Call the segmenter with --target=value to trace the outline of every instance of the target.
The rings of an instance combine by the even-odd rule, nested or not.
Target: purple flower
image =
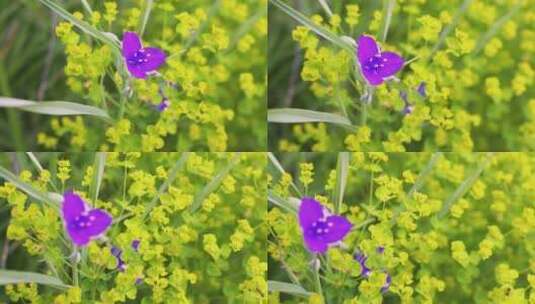
[[[309,251],[316,253],[325,253],[329,245],[340,241],[348,234],[352,227],[352,225],[345,217],[330,214],[328,210],[315,200],[311,198],[302,198],[298,215],[301,229],[303,233],[305,244]]]
[[[64,194],[63,197],[62,213],[63,217],[64,225],[71,239],[76,246],[85,246],[93,239],[100,237],[111,226],[112,218],[108,213],[101,209],[91,209],[78,195],[70,191]]]
[[[371,36],[361,35],[358,39],[357,55],[362,74],[369,84],[373,86],[377,86],[383,83],[385,79],[390,77],[397,73],[404,65],[404,58],[393,52],[381,52],[376,42]]]
[[[354,259],[360,264],[361,270],[361,276],[365,277],[366,278],[370,276],[372,272],[371,269],[366,266],[367,256],[360,252],[358,252],[354,254]],[[388,290],[391,284],[392,279],[390,275],[387,271],[382,271],[386,274],[386,278],[385,283],[381,288],[381,292],[384,293]],[[382,246],[380,246],[376,248],[377,253],[382,254],[384,253],[384,249],[386,249]]]
[[[122,45],[122,53],[129,71],[133,77],[138,78],[145,79],[148,73],[152,72],[158,69],[161,65],[165,63],[166,55],[163,50],[153,47],[143,47],[139,36],[133,32],[125,32],[123,36]]]

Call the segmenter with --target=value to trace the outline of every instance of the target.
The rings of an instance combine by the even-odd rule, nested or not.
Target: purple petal
[[[341,241],[349,232],[352,228],[352,224],[343,216],[334,215],[327,217],[326,222],[329,227],[328,231],[324,235],[324,239],[329,243]]]
[[[85,231],[89,236],[97,236],[105,232],[111,225],[112,221],[112,217],[106,212],[100,209],[94,209],[89,212],[88,217],[92,218],[91,225],[86,228]]]
[[[324,240],[321,239],[313,235],[307,234],[305,234],[304,237],[305,244],[308,250],[315,253],[319,253],[321,254],[326,252],[328,248],[328,243]]]
[[[122,53],[124,57],[128,57],[133,56],[133,54],[142,48],[141,40],[137,34],[133,32],[126,32],[123,34],[122,47]]]
[[[81,247],[87,245],[91,239],[90,238],[90,237],[85,231],[78,228],[74,225],[67,225],[67,231],[71,240],[76,246]]]
[[[146,71],[140,66],[138,65],[131,65],[127,63],[127,67],[131,75],[136,78],[142,79],[146,79],[147,77]]]
[[[69,191],[64,193],[63,197],[63,201],[62,208],[63,218],[67,223],[72,221],[83,212],[85,211],[87,207],[82,199],[78,195],[71,191]]]
[[[404,60],[402,57],[395,53],[391,52],[384,52],[380,54],[384,61],[384,67],[381,68],[379,72],[380,76],[384,78],[392,76],[398,72],[402,68],[404,64]]]
[[[376,248],[376,252],[380,254],[383,254],[385,249],[383,246],[379,246]]]
[[[146,59],[147,59],[147,62],[140,64],[143,70],[148,71],[146,72],[152,71],[158,69],[161,65],[165,63],[166,57],[166,55],[164,51],[158,48],[152,47],[148,47],[140,50],[140,52],[144,54]]]
[[[319,219],[323,217],[323,208],[321,204],[314,199],[305,197],[306,198],[302,198],[301,203],[299,209],[299,223],[302,229],[304,230],[315,222]]]
[[[362,69],[363,75],[370,85],[376,86],[381,84],[384,82],[383,77],[373,71],[369,71],[363,70]]]
[[[375,40],[370,36],[365,35],[361,35],[358,39],[357,56],[359,61],[361,65],[370,57],[374,55],[379,53],[379,48]]]

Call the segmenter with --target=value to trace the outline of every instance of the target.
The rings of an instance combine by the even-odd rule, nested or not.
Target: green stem
[[[462,16],[467,10],[469,6],[473,1],[474,0],[465,0],[457,11],[451,23],[447,25],[444,29],[440,34],[439,39],[433,48],[426,60],[429,61],[440,48],[449,34],[455,27],[459,22]]]
[[[12,141],[16,151],[26,151],[25,145],[23,140],[22,129],[21,123],[20,114],[17,110],[13,109],[6,109],[9,128],[11,131]],[[5,67],[3,59],[0,63],[0,96],[11,96],[12,94],[11,90],[9,86],[8,74]]]
[[[391,21],[393,11],[395,4],[395,0],[383,0],[383,22],[380,35],[382,42],[385,42],[387,37],[388,31]]]
[[[467,178],[462,182],[452,195],[448,198],[444,204],[442,209],[437,216],[439,219],[444,217],[448,212],[452,205],[466,193],[478,179],[484,170],[490,162],[493,156],[493,153],[489,153],[486,159],[480,163],[474,172]]]
[[[318,268],[314,270],[315,279],[316,285],[316,289],[317,293],[321,296],[324,301],[325,299],[325,297],[323,295],[323,291],[320,276],[319,274],[320,268],[319,266]],[[318,258],[317,256],[316,258]]]
[[[78,263],[78,259],[77,254],[78,256],[78,251],[75,246],[75,249],[73,255],[72,267],[73,277],[73,284],[76,288],[77,287],[79,286],[79,282]]]

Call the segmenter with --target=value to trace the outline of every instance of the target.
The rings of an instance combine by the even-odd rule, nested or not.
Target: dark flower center
[[[70,223],[71,227],[78,229],[85,229],[91,227],[96,219],[95,216],[82,213],[81,215],[77,216],[71,224]]]
[[[149,60],[150,54],[145,51],[146,50],[142,48],[134,53],[133,55],[127,58],[127,61],[129,65],[137,66],[148,62]]]
[[[384,66],[387,62],[387,58],[383,58],[380,54],[376,54],[376,55],[370,57],[364,62],[363,67],[364,70],[376,74],[380,73],[379,72]]]
[[[306,232],[308,235],[316,237],[321,238],[326,234],[330,232],[334,225],[334,223],[328,221],[324,218],[322,218],[312,223],[313,224],[309,227],[308,227]]]

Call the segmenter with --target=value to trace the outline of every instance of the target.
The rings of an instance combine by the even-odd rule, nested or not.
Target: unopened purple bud
[[[418,86],[417,88],[417,92],[423,97],[426,97],[426,84],[425,82],[421,82]]]
[[[166,98],[164,98],[161,103],[157,105],[156,108],[159,112],[162,112],[168,108],[170,104],[169,100]]]
[[[378,252],[376,253],[383,254],[385,249],[383,246],[379,246],[380,247],[377,247],[376,251]]]
[[[407,115],[412,113],[414,109],[414,106],[409,104],[406,104],[406,105],[403,110],[403,114]]]
[[[138,251],[140,243],[140,240],[134,240],[131,245],[134,250],[137,251]]]

